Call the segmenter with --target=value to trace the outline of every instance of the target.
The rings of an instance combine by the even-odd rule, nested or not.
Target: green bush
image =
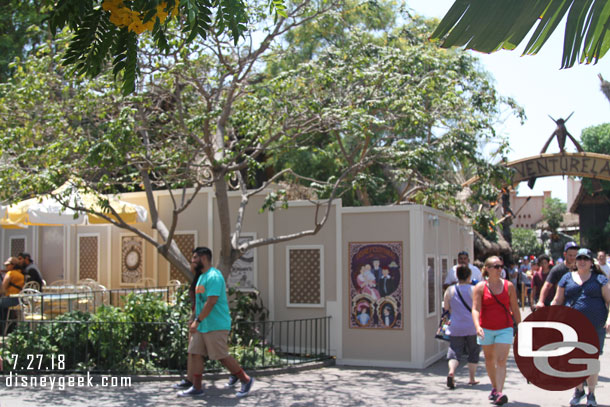
[[[182,370],[186,368],[188,328],[188,319],[191,312],[187,288],[183,287],[177,291],[174,303],[170,304],[156,293],[132,293],[122,298],[124,308],[102,305],[93,314],[77,311],[66,313],[51,321],[23,323],[5,339],[2,356],[10,365],[13,361],[11,355],[41,354],[46,356],[63,355],[65,361],[64,372],[81,371],[145,373]],[[231,352],[242,365],[249,368],[263,365],[278,365],[280,360],[271,347],[261,340],[261,324],[257,322],[266,320],[268,313],[257,293],[236,291],[230,288],[231,312],[234,323],[230,338]],[[221,368],[219,364],[210,364],[209,368]]]

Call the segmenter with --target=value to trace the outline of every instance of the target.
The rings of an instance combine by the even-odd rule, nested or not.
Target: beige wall
[[[342,355],[343,359],[352,360],[351,364],[366,360],[378,363],[412,362],[411,343],[412,325],[410,307],[410,295],[411,289],[410,278],[411,272],[409,260],[411,255],[409,234],[410,226],[409,215],[407,211],[393,212],[384,212],[380,210],[376,212],[364,211],[360,213],[354,212],[344,213],[342,220],[342,235],[343,265],[342,270],[343,316]],[[403,329],[361,329],[349,328],[349,313],[351,309],[349,291],[349,257],[348,246],[349,242],[387,242],[389,241],[401,241],[403,253],[401,268],[402,274],[401,284],[403,291],[402,305]]]
[[[443,288],[442,290],[443,281],[441,268],[443,259],[447,259],[447,270],[451,269],[459,251],[466,250],[472,255],[472,238],[462,222],[453,217],[441,212],[426,208],[424,208],[422,220],[425,238],[423,258],[426,267],[428,257],[433,257],[435,264],[435,308],[433,313],[428,313],[427,307],[428,305],[427,296],[425,296],[424,307],[426,306],[424,327],[426,338],[434,338],[442,310]],[[439,354],[446,351],[446,343],[436,340],[427,340],[425,344],[425,361],[437,360]],[[423,290],[428,293],[427,279]],[[422,272],[428,268],[422,267]]]
[[[274,290],[274,318],[278,320],[322,317],[327,315],[326,308],[326,301],[336,301],[336,264],[335,260],[336,246],[336,232],[335,228],[336,216],[336,208],[333,208],[326,225],[314,236],[308,236],[292,241],[280,243],[273,246],[274,258],[273,284]],[[311,246],[310,245],[323,246],[323,277],[322,306],[304,306],[288,305],[287,296],[287,248],[295,246]],[[273,229],[275,235],[285,235],[313,228],[315,211],[312,205],[303,206],[303,203],[292,203],[288,210],[282,210],[276,209],[273,214]]]
[[[423,367],[442,357],[446,348],[444,343],[434,340],[434,334],[439,321],[442,295],[441,260],[446,257],[449,269],[460,250],[473,251],[472,230],[454,217],[432,209],[417,205],[383,207],[343,208],[339,201],[333,205],[327,224],[316,235],[256,248],[256,285],[273,321],[331,316],[330,347],[339,364],[362,364],[374,366]],[[350,312],[348,243],[353,242],[383,242],[398,241],[402,243],[401,285],[403,294],[401,308],[403,329],[349,329]],[[121,254],[121,237],[134,233],[109,225],[56,228],[31,228],[24,230],[2,229],[2,250],[7,255],[10,236],[27,236],[27,250],[37,256],[39,252],[41,269],[53,275],[52,279],[64,278],[77,281],[77,243],[78,233],[96,233],[100,239],[100,282],[110,288],[120,288]],[[291,305],[287,303],[287,248],[294,246],[321,246],[323,253],[323,271],[321,305]],[[288,209],[259,213],[264,199],[263,195],[252,198],[247,208],[242,232],[255,233],[258,238],[296,233],[313,227],[314,206],[307,202],[291,202]],[[199,193],[192,205],[180,217],[177,232],[191,232],[196,234],[196,245],[210,246],[217,258],[220,248],[219,226],[216,204],[210,189]],[[152,245],[144,242],[144,274],[161,286],[167,283],[169,266]],[[428,277],[426,260],[429,255],[435,259],[435,311],[427,313]],[[161,219],[170,225],[172,206],[169,194],[165,191],[158,191],[156,197]],[[147,207],[144,193],[122,194],[121,199]],[[240,198],[240,194],[230,194],[230,210],[234,224]],[[154,236],[149,221],[135,226]]]
[[[195,246],[209,246],[208,235],[208,212],[210,209],[208,203],[208,193],[200,193],[193,202],[179,217],[176,233],[195,233]],[[165,285],[169,282],[170,264],[165,258],[156,254],[156,250],[150,243],[147,248],[152,260],[151,266],[156,263],[157,271],[157,277],[159,285]],[[157,203],[160,218],[168,228],[171,224],[173,205],[171,197],[166,191],[157,195]],[[191,198],[192,193],[186,196]]]
[[[65,270],[64,265],[64,227],[60,226],[39,228],[40,242],[40,249],[38,257],[34,259],[39,266],[44,280],[48,283],[58,280],[64,279]]]

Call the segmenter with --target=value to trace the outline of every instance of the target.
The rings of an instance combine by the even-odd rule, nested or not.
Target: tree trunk
[[[217,268],[222,272],[225,279],[228,277],[233,263],[238,257],[238,251],[233,248],[231,242],[231,220],[228,193],[228,189],[224,174],[214,173],[214,178],[218,180],[214,184],[214,189],[218,212],[220,228],[220,252],[216,262]]]

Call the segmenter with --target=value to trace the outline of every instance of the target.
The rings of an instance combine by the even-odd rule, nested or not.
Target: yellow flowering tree
[[[41,11],[48,12],[48,22],[52,33],[56,33],[67,27],[74,33],[64,55],[63,64],[72,67],[77,74],[85,74],[91,77],[96,76],[111,63],[115,77],[120,76],[123,94],[134,93],[138,68],[138,50],[142,47],[139,36],[148,31],[154,39],[153,48],[162,53],[168,53],[172,47],[166,35],[169,24],[177,24],[190,42],[198,36],[205,39],[211,31],[228,32],[236,43],[246,28],[249,21],[248,8],[245,0],[59,0],[44,0]],[[269,7],[276,19],[285,17],[284,0],[269,0]]]

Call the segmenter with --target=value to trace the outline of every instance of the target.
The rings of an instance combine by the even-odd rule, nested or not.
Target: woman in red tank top
[[[496,405],[504,405],[509,399],[502,392],[506,375],[506,366],[508,355],[513,339],[513,318],[518,324],[521,320],[515,288],[511,282],[501,278],[503,260],[496,256],[491,256],[485,261],[484,274],[488,280],[477,283],[473,293],[473,306],[472,310],[473,320],[478,336],[478,342],[482,347],[485,357],[486,370],[492,385],[492,390],[488,398]]]

